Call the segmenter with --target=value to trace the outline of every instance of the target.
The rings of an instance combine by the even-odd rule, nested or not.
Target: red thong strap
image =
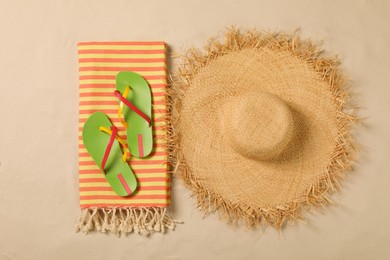
[[[101,168],[103,171],[105,175],[105,165],[107,161],[109,155],[112,148],[113,143],[116,137],[118,129],[114,126],[111,126],[111,131],[112,131],[109,142],[106,148],[104,156],[102,161]]]
[[[138,114],[140,116],[147,121],[148,125],[151,126],[151,122],[150,118],[146,115],[130,102],[125,98],[122,96],[118,90],[115,90],[114,93],[115,96],[122,102],[132,110]]]

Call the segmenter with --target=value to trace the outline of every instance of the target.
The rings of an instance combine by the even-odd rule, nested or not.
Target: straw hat
[[[345,171],[350,169],[355,147],[349,132],[355,117],[345,111],[349,92],[345,89],[346,81],[337,68],[339,62],[334,58],[323,58],[318,48],[310,42],[301,40],[297,35],[271,34],[250,31],[242,34],[233,29],[228,32],[224,44],[211,39],[203,51],[190,49],[172,82],[171,114],[174,172],[196,195],[199,207],[206,213],[219,209],[229,221],[243,221],[248,225],[269,224],[279,229],[286,220],[294,220],[301,217],[301,207],[322,206],[330,202],[328,194],[338,189],[340,179]]]

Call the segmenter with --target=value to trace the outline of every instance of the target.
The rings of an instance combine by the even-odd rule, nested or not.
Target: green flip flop
[[[83,142],[87,150],[93,159],[97,164],[112,188],[119,196],[127,196],[133,193],[137,187],[137,181],[135,176],[130,167],[126,161],[127,153],[124,148],[124,144],[117,134],[117,127],[113,126],[108,117],[102,112],[96,112],[89,117],[85,123],[83,128],[82,135]],[[123,153],[120,145],[122,145],[124,152]]]
[[[114,93],[120,102],[118,108],[118,117],[127,130],[128,146],[132,155],[138,157],[146,157],[152,152],[153,146],[152,123],[152,100],[150,87],[143,77],[136,73],[128,71],[120,71],[116,77],[116,89]]]

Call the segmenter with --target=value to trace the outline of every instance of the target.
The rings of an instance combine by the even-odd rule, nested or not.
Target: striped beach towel
[[[166,47],[164,42],[82,42],[78,44],[79,76],[79,183],[81,213],[77,222],[77,229],[86,232],[93,231],[112,232],[117,234],[135,232],[146,234],[157,232],[163,232],[166,227],[173,228],[176,222],[167,215],[166,210],[170,203],[170,177],[168,173],[167,128],[166,79]],[[111,121],[119,130],[119,135],[123,140],[127,140],[125,130],[118,118],[118,101],[114,95],[116,75],[121,71],[132,71],[142,75],[149,85],[152,92],[153,126],[154,149],[151,155],[145,158],[129,157],[130,165],[138,181],[138,191],[134,196],[124,197],[116,195],[95,163],[88,153],[82,141],[82,128],[87,118],[95,112],[101,111],[107,114]]]

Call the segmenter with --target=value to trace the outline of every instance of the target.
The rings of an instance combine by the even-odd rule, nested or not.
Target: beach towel
[[[78,47],[79,75],[79,110],[78,141],[80,209],[80,215],[77,220],[77,230],[87,233],[91,231],[110,232],[117,234],[129,233],[134,231],[141,234],[149,234],[155,232],[164,232],[165,228],[174,228],[175,222],[167,213],[167,208],[170,204],[170,178],[168,170],[167,130],[166,77],[166,46],[164,42],[79,42]],[[152,92],[153,151],[147,158],[138,158],[130,155],[128,162],[138,181],[138,190],[129,197],[122,197],[115,194],[97,165],[86,150],[82,140],[82,129],[87,118],[92,114],[99,111],[104,112],[118,129],[119,137],[124,140],[126,149],[128,148],[125,128],[118,118],[118,100],[113,94],[116,87],[116,75],[121,71],[130,71],[140,74],[148,83]]]

